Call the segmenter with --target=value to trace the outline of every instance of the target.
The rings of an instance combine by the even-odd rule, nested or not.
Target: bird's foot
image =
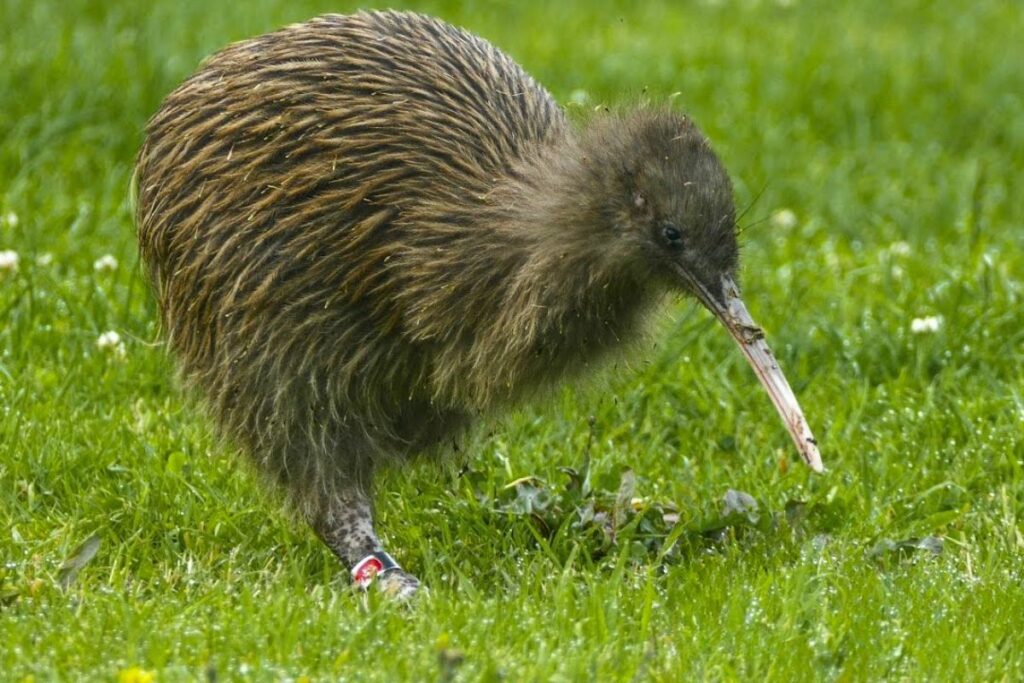
[[[382,594],[395,601],[404,602],[413,598],[421,589],[421,584],[416,577],[397,567],[376,577],[377,588]]]

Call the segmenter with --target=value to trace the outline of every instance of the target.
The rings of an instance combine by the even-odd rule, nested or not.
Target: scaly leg
[[[376,583],[379,590],[394,598],[402,600],[410,598],[419,588],[419,581],[412,575],[401,569],[385,551],[374,530],[372,507],[369,495],[361,488],[353,484],[336,496],[317,518],[312,521],[314,531],[351,571],[355,582],[365,589],[372,583]]]

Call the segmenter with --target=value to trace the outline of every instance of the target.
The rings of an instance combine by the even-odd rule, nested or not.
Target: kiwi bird
[[[636,337],[667,291],[694,297],[725,324],[764,385],[805,461],[818,472],[822,467],[816,444],[790,387],[740,297],[735,216],[730,177],[692,120],[665,109],[600,114],[580,125],[570,123],[549,94],[509,57],[482,39],[432,17],[390,11],[324,16],[230,46],[210,58],[166,99],[148,124],[136,165],[137,229],[141,256],[158,299],[162,331],[186,381],[203,396],[218,426],[277,484],[362,587],[375,583],[391,595],[410,596],[420,584],[383,549],[373,526],[371,493],[375,471],[418,454],[441,454],[478,419],[495,414],[585,370]]]

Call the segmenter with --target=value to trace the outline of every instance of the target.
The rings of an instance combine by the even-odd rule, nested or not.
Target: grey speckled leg
[[[382,551],[383,547],[374,530],[372,507],[369,495],[360,488],[353,486],[335,499],[331,504],[312,524],[315,532],[349,569],[372,553]],[[420,585],[415,577],[401,569],[395,568],[380,574],[374,582],[378,589],[390,596],[402,600],[407,599],[416,593]]]

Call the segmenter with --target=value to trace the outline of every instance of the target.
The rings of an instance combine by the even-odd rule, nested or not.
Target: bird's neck
[[[490,229],[502,237],[500,241],[516,247],[511,252],[518,262],[517,274],[509,293],[523,302],[522,310],[547,310],[546,317],[553,321],[577,320],[588,326],[604,328],[630,313],[649,295],[651,277],[646,263],[636,262],[635,251],[610,234],[607,225],[615,220],[605,214],[609,203],[601,182],[606,174],[595,172],[575,138],[569,137],[556,146],[549,147],[521,166],[487,200],[499,212]]]
[[[565,376],[591,366],[604,355],[636,337],[644,317],[658,298],[636,266],[621,259],[599,233],[600,220],[585,179],[575,167],[575,155],[557,155],[553,152],[520,167],[486,197],[476,213],[474,256],[465,262],[479,288],[461,298],[463,344],[443,346],[453,357],[437,364],[453,374],[439,378],[439,388],[470,394],[462,398],[467,405],[487,406],[516,400]]]

